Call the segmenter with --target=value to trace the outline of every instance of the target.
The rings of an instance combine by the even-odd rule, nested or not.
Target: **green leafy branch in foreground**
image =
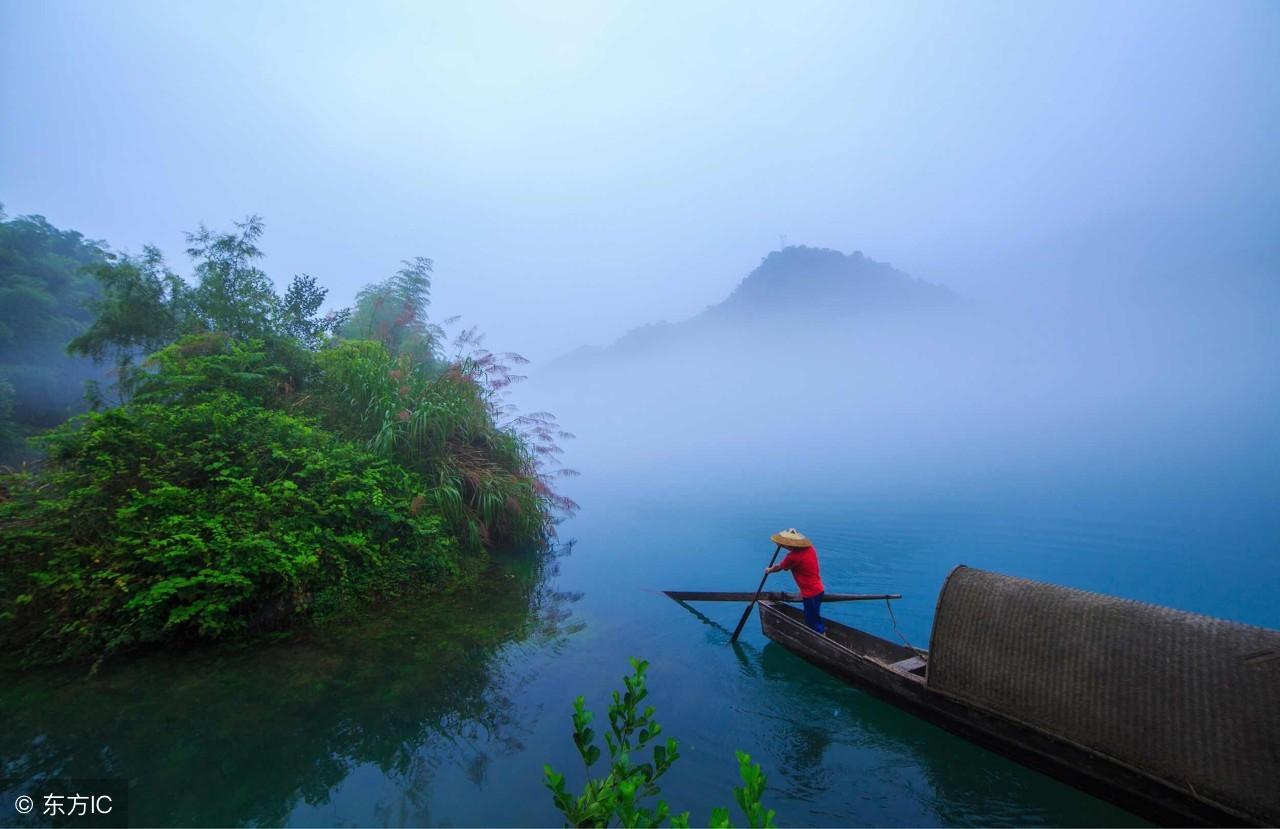
[[[652,808],[639,805],[640,799],[660,795],[658,781],[679,757],[677,741],[672,738],[654,744],[663,729],[654,718],[654,706],[639,707],[648,694],[645,677],[649,662],[632,658],[633,674],[623,677],[625,693],[613,692],[608,714],[610,730],[603,735],[610,754],[609,771],[604,777],[591,778],[591,769],[602,757],[595,740],[592,711],[586,710],[584,696],[576,697],[572,716],[575,745],[589,775],[581,795],[574,795],[566,790],[564,776],[548,765],[544,766],[545,786],[551,791],[554,803],[572,826],[606,827],[612,825],[627,827],[658,827],[666,819],[672,827],[689,827],[689,811],[672,815],[668,804],[660,798]],[[734,796],[752,829],[774,827],[774,810],[766,809],[761,803],[767,777],[745,752],[736,752],[743,786],[733,788]],[[732,826],[728,808],[714,808],[708,826],[719,828]],[[632,758],[651,746],[651,762],[632,763]]]

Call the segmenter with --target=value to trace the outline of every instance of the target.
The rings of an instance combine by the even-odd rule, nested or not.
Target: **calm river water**
[[[902,630],[915,644],[926,644],[937,591],[950,568],[959,562],[1278,627],[1274,588],[1280,583],[1279,522],[1265,469],[1258,485],[1172,492],[1162,485],[1098,487],[1086,478],[1045,487],[1013,479],[945,498],[901,489],[877,497],[815,485],[703,485],[696,475],[638,487],[633,476],[585,475],[577,488],[584,510],[561,529],[572,550],[541,567],[514,558],[497,567],[483,590],[374,614],[332,635],[235,649],[149,656],[104,669],[91,680],[74,671],[6,672],[0,696],[2,776],[124,777],[132,782],[131,819],[143,825],[559,825],[541,779],[543,762],[581,778],[568,727],[571,699],[581,693],[600,714],[633,655],[650,659],[652,700],[668,734],[679,738],[683,755],[664,788],[669,803],[705,822],[713,805],[732,805],[736,748],[761,761],[769,777],[767,804],[789,825],[1136,825],[1138,818],[965,742],[830,678],[762,637],[754,618],[736,648],[726,644],[741,607],[709,604],[697,615],[658,594],[660,588],[752,590],[772,550],[767,533],[794,523],[817,541],[829,590],[903,593],[896,610]],[[883,604],[830,606],[830,616],[893,636]]]

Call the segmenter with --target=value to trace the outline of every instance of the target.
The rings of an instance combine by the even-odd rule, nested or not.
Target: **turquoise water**
[[[245,648],[150,656],[106,668],[92,679],[73,671],[5,672],[0,750],[5,776],[126,777],[132,784],[131,817],[145,825],[544,825],[559,821],[540,780],[544,761],[581,780],[568,726],[571,699],[581,693],[601,715],[632,655],[650,659],[652,701],[668,734],[680,740],[683,755],[664,786],[668,802],[704,822],[713,806],[732,804],[735,748],[750,752],[769,774],[767,801],[784,825],[1138,825],[1137,818],[950,735],[836,681],[763,638],[753,617],[738,647],[726,643],[741,608],[709,604],[695,614],[660,595],[660,588],[752,590],[773,549],[766,535],[784,525],[798,525],[816,541],[829,590],[904,593],[895,608],[902,632],[916,645],[926,644],[937,590],[957,562],[1280,628],[1274,589],[1280,582],[1280,524],[1269,465],[1224,487],[1170,486],[1168,474],[1153,475],[1148,486],[1059,475],[1052,486],[1022,479],[857,492],[814,482],[749,480],[681,473],[655,486],[651,474],[588,472],[574,485],[583,511],[561,528],[570,548],[542,569],[516,558],[493,570],[483,590],[377,613],[329,634]],[[833,618],[894,637],[883,604],[829,606]]]

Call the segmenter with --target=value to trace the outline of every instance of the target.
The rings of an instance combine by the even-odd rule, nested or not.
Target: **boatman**
[[[820,634],[825,634],[825,628],[820,615],[820,607],[825,591],[821,578],[816,550],[808,538],[793,527],[771,535],[771,540],[788,549],[788,554],[776,565],[764,569],[766,575],[784,570],[790,570],[798,586],[803,602],[804,619],[807,626]]]

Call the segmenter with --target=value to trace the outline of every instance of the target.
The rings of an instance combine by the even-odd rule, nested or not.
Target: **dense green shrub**
[[[98,657],[135,645],[164,640],[211,639],[238,632],[282,627],[299,618],[332,612],[373,596],[457,576],[464,564],[438,516],[423,508],[412,474],[328,433],[310,420],[260,407],[238,394],[222,392],[182,405],[142,403],[88,415],[46,436],[49,468],[39,475],[24,473],[0,478],[0,639],[32,660]]]
[[[554,495],[539,476],[534,446],[510,429],[497,425],[489,391],[469,369],[471,364],[463,360],[440,372],[408,355],[392,356],[382,344],[368,341],[345,341],[317,353],[319,371],[306,399],[310,408],[320,416],[325,426],[420,475],[426,482],[431,506],[449,520],[451,528],[470,546],[536,543],[545,539],[550,529]]]
[[[240,342],[225,334],[213,332],[188,336],[150,356],[143,365],[143,372],[132,380],[131,395],[135,402],[185,405],[230,392],[260,406],[270,407],[287,402],[291,386],[288,370],[272,360],[264,350],[262,341]]]
[[[430,262],[415,259],[392,279],[362,290],[351,326],[345,309],[321,316],[325,293],[310,276],[296,275],[282,296],[259,266],[262,221],[251,216],[228,234],[202,228],[187,237],[195,267],[191,283],[170,271],[154,247],[135,257],[101,253],[85,269],[99,284],[92,295],[77,287],[93,320],[67,317],[61,305],[35,289],[71,283],[64,247],[80,240],[33,221],[4,223],[0,216],[0,273],[22,270],[13,295],[46,310],[53,343],[98,362],[111,362],[114,383],[88,385],[94,413],[59,427],[36,443],[49,453],[45,467],[0,477],[0,645],[32,660],[100,657],[138,644],[219,638],[323,615],[414,584],[456,582],[484,564],[484,547],[541,544],[551,535],[553,511],[575,506],[555,493],[539,463],[559,451],[550,415],[514,418],[498,404],[499,390],[511,381],[507,357],[483,351],[473,330],[454,343],[471,351],[445,358],[443,330],[428,321]],[[12,388],[0,376],[0,458],[21,459],[27,427],[8,418]],[[35,318],[33,311],[0,317],[0,347],[7,344],[21,319]],[[14,255],[30,238],[46,239],[38,257]]]

